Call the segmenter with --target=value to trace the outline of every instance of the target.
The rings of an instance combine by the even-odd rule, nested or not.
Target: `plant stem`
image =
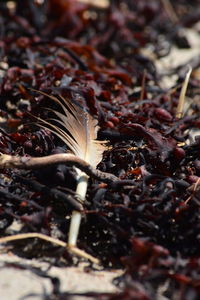
[[[189,65],[189,68],[186,74],[185,79],[182,86],[181,91],[178,102],[178,104],[176,112],[176,116],[177,118],[181,118],[183,115],[184,105],[185,103],[186,93],[189,82],[190,77],[192,70],[192,69]]]

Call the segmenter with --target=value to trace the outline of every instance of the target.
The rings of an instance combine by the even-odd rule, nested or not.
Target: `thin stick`
[[[194,194],[199,186],[200,186],[200,178],[198,178],[196,182],[190,187],[189,186],[188,190],[192,190],[193,194],[192,192],[192,196],[191,194],[184,202],[185,204],[189,204],[188,203],[192,198],[194,195]]]
[[[109,173],[103,172],[94,168],[88,163],[82,159],[72,154],[62,153],[61,154],[57,154],[41,157],[28,157],[22,156],[24,157],[13,156],[5,154],[0,155],[0,168],[7,168],[30,169],[35,169],[43,167],[49,165],[54,165],[62,163],[65,163],[71,166],[75,166],[76,167],[85,173],[89,176],[107,183],[110,183],[114,181],[117,181],[119,179],[114,175]]]
[[[139,98],[140,101],[144,100],[145,89],[146,77],[147,73],[146,68],[143,73],[142,82],[141,88],[140,99]]]
[[[175,11],[170,1],[171,0],[161,0],[162,3],[169,18],[172,22],[172,23],[176,24],[178,21],[179,20]]]
[[[35,180],[28,179],[24,177],[18,176],[16,176],[15,180],[27,186],[33,190],[33,191],[42,193],[43,194],[50,196],[53,200],[65,203],[67,203],[70,207],[79,211],[83,211],[83,206],[79,200],[76,196],[75,192],[69,189],[65,189],[65,191],[64,192],[59,189],[53,188],[51,188],[40,183]],[[11,193],[5,193],[4,191],[4,196],[13,198],[13,194]],[[36,203],[32,202],[30,200],[27,202],[33,205],[36,205]],[[0,190],[0,195],[2,191],[3,190]],[[20,201],[24,201],[24,198],[23,200]]]
[[[186,95],[186,93],[190,77],[192,70],[192,69],[189,65],[189,69],[187,73],[186,72],[186,76],[183,84],[182,87],[178,102],[178,104],[176,112],[176,117],[178,118],[182,117],[183,113],[184,106]]]
[[[59,246],[63,247],[67,247],[67,243],[66,243],[62,241],[51,237],[40,233],[36,233],[34,232],[32,233],[16,234],[17,235],[8,236],[0,238],[0,243],[5,243],[18,240],[33,238],[38,238],[46,241],[56,245]]]
[[[109,0],[100,0],[102,1],[96,0],[79,0],[77,1],[83,3],[94,6],[95,7],[105,9],[105,8],[109,7]]]
[[[32,238],[38,238],[46,241],[61,247],[66,248],[67,248],[68,251],[76,255],[85,259],[87,259],[96,264],[100,264],[100,261],[89,254],[82,250],[72,246],[68,246],[67,243],[62,241],[43,234],[33,232],[33,233],[15,234],[17,235],[8,236],[0,238],[0,244],[2,243],[6,243],[18,240],[20,240]]]
[[[67,247],[68,251],[69,251],[75,255],[76,255],[85,259],[87,259],[92,262],[96,264],[100,264],[100,261],[96,258],[91,255],[80,249],[75,246],[68,245]]]

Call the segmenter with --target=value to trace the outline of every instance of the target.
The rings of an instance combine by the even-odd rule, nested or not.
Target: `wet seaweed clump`
[[[117,176],[118,180],[105,183],[91,177],[83,209],[84,213],[78,245],[81,249],[100,259],[104,268],[124,268],[124,275],[114,280],[122,292],[114,294],[84,294],[89,297],[98,299],[188,299],[192,300],[199,299],[200,293],[200,139],[199,75],[200,60],[198,55],[167,72],[158,72],[157,62],[171,54],[174,48],[189,51],[193,46],[186,32],[192,30],[199,33],[199,0],[187,1],[131,1],[127,0],[105,1],[105,6],[98,6],[80,1],[47,0],[41,1],[22,0],[18,1],[0,1],[0,123],[0,153],[18,156],[39,157],[68,151],[62,141],[48,130],[37,126],[36,118],[53,119],[52,111],[59,110],[58,104],[36,90],[58,97],[64,97],[83,107],[99,121],[98,139],[108,141],[108,146],[97,169]],[[0,227],[1,237],[18,233],[36,232],[66,241],[72,210],[81,208],[75,193],[76,172],[73,167],[63,164],[33,170],[1,169],[0,178]],[[11,242],[8,247],[14,252],[29,258],[34,257],[47,259],[53,264],[68,266],[74,262],[67,250],[36,239]],[[187,89],[184,111],[177,113],[181,90],[188,69],[187,64],[191,66],[192,72]],[[163,77],[176,78],[169,89],[163,85]],[[66,299],[71,293],[56,291],[56,299]]]

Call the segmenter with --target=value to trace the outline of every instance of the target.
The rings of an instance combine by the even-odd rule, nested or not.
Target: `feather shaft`
[[[77,211],[73,211],[71,218],[70,226],[69,230],[68,243],[69,246],[76,246],[77,239],[81,222],[81,213]],[[77,195],[79,195],[80,199],[83,201],[85,200],[86,192],[87,194],[88,176],[83,172],[81,172],[80,176],[79,174],[79,179],[78,179],[76,191]]]

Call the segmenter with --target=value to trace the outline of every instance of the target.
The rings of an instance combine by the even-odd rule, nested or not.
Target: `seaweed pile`
[[[178,0],[171,6],[170,1],[131,1],[127,0],[111,1],[108,7],[102,8],[75,1],[54,0],[42,1],[21,0],[0,2],[0,119],[1,123],[0,136],[0,152],[6,154],[38,157],[67,151],[62,142],[48,130],[38,128],[34,122],[33,115],[46,119],[51,117],[51,112],[43,107],[59,109],[57,105],[32,89],[38,90],[53,95],[65,97],[85,107],[98,121],[100,128],[97,138],[109,141],[109,145],[98,168],[102,171],[114,174],[120,180],[106,184],[90,177],[87,200],[84,205],[85,217],[82,223],[78,246],[99,259],[105,268],[125,268],[125,274],[115,280],[122,290],[121,294],[92,294],[87,297],[106,299],[199,299],[200,291],[200,138],[197,133],[200,126],[200,108],[198,104],[200,79],[198,78],[200,63],[199,57],[194,58],[190,63],[193,69],[186,96],[191,99],[184,114],[177,117],[177,108],[181,87],[187,70],[186,64],[171,71],[170,75],[177,74],[176,84],[169,91],[160,84],[162,77],[156,70],[155,60],[168,55],[174,46],[188,49],[192,46],[183,31],[194,26],[200,19],[199,0]],[[17,233],[38,232],[66,241],[66,235],[69,225],[69,220],[76,198],[74,194],[76,179],[74,168],[61,164],[56,166],[31,171],[3,169],[0,176],[0,228],[1,236]],[[13,251],[29,258],[34,257],[49,259],[52,264],[69,265],[73,263],[73,259],[67,251],[35,239],[9,243]],[[63,294],[57,291],[55,295],[49,295],[49,299],[65,299],[69,294]],[[154,59],[144,54],[143,48],[150,48],[154,55]],[[12,224],[18,222],[18,231],[12,229]]]

